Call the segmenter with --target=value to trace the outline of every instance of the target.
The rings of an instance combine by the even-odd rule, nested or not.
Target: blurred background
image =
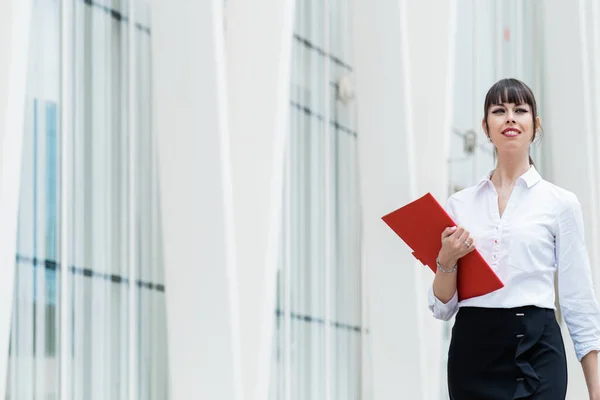
[[[0,9],[0,258],[4,273],[0,287],[0,376],[0,388],[10,400],[56,399],[88,400],[247,399],[296,400],[447,399],[445,364],[452,323],[434,320],[426,305],[433,274],[413,259],[411,252],[379,218],[430,191],[442,205],[450,194],[475,183],[495,166],[494,153],[481,128],[485,93],[494,82],[507,76],[521,79],[535,91],[544,135],[532,147],[532,156],[543,178],[576,193],[583,207],[587,242],[597,289],[600,285],[600,32],[600,4],[591,0],[245,0],[1,0]],[[587,399],[585,383],[567,330],[563,332],[569,360],[569,399]]]

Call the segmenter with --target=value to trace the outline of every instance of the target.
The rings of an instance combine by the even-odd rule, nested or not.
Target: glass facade
[[[149,0],[33,0],[33,11],[20,196],[19,223],[7,398],[15,400],[58,399],[63,388],[72,399],[131,399],[169,399],[165,294],[158,192],[156,142],[152,133],[150,40],[152,36]],[[289,137],[283,195],[284,212],[278,272],[270,390],[272,400],[358,400],[369,394],[362,388],[369,372],[364,309],[364,274],[361,262],[361,219],[355,102],[352,95],[353,56],[349,0],[297,0],[293,35]],[[448,185],[450,194],[474,183],[494,166],[493,149],[481,130],[482,102],[488,87],[502,77],[513,76],[525,80],[541,100],[540,2],[466,0],[456,3],[457,32],[454,57],[453,128],[451,135]],[[443,354],[447,354],[451,322],[445,325]],[[62,4],[72,4],[72,19],[65,21],[63,11]],[[538,165],[542,164],[534,146],[533,155]]]
[[[354,102],[339,96],[339,88],[352,74],[351,47],[348,41],[348,3],[344,1],[327,1],[303,0],[296,3],[292,58],[290,138],[284,192],[284,221],[278,282],[276,320],[271,387],[271,398],[280,400],[361,399],[361,352],[364,329],[362,321],[362,289],[359,234],[360,224],[357,154],[357,138]]]
[[[449,190],[450,194],[473,184],[494,167],[495,163],[493,147],[484,134],[481,125],[484,99],[488,89],[499,79],[513,77],[522,80],[531,87],[535,94],[539,110],[543,109],[540,80],[542,75],[541,65],[542,51],[540,38],[541,10],[539,1],[523,2],[512,0],[504,2],[471,0],[456,3],[457,11],[453,100],[453,130],[450,151]],[[541,165],[541,157],[535,144],[532,148],[532,154],[537,166]],[[475,143],[471,150],[466,150],[465,141],[467,135],[473,135]]]
[[[14,308],[11,335],[7,399],[59,399],[60,393],[59,370],[68,378],[64,387],[72,399],[129,399],[132,392],[140,399],[168,399],[168,379],[164,281],[160,241],[155,145],[151,131],[150,48],[151,33],[148,1],[136,0],[134,4],[117,0],[72,1],[73,20],[61,21],[61,2],[57,0],[34,0],[20,201]],[[67,80],[74,91],[61,93],[61,80]],[[62,120],[64,104],[73,120]],[[134,9],[134,27],[130,26],[129,9]],[[60,43],[72,43],[68,52]],[[63,38],[64,32],[72,32],[72,37]]]

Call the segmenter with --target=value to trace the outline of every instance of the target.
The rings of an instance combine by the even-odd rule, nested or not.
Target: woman
[[[514,79],[505,79],[496,83],[489,91],[485,100],[482,128],[497,152],[497,167],[478,184],[452,195],[447,204],[447,212],[460,226],[447,228],[442,234],[442,247],[439,253],[437,271],[429,296],[429,306],[436,318],[448,320],[456,313],[448,359],[448,384],[451,400],[566,399],[567,369],[563,340],[555,316],[555,275],[557,275],[559,303],[584,372],[590,399],[600,399],[597,352],[600,348],[600,308],[595,298],[588,256],[584,241],[581,207],[575,195],[542,179],[529,156],[529,148],[540,128],[540,122],[533,93],[524,83]],[[457,302],[457,261],[476,248],[504,283],[503,288],[489,294]]]

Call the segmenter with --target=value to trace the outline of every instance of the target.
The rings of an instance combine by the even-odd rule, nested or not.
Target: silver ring
[[[466,241],[463,243],[467,246],[465,247],[470,247],[472,243],[470,243],[467,241]]]

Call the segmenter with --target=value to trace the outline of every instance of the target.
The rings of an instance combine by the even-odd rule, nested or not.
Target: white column
[[[440,2],[434,0],[406,1],[409,70],[408,77],[410,84],[410,108],[412,112],[412,129],[415,145],[415,169],[417,197],[430,191],[443,206],[448,196],[450,141],[452,133],[454,93],[454,63],[456,32],[456,1],[452,0]],[[446,367],[447,347],[442,345],[441,335],[444,322],[434,319],[426,307],[422,307],[418,310],[424,314],[421,336],[424,343],[422,348],[425,365],[427,370],[428,392],[424,398],[439,399],[442,394],[447,396]],[[417,295],[424,296],[432,284],[434,276],[430,269],[421,267],[421,285]]]
[[[409,79],[411,87],[411,106],[416,155],[415,159],[417,186],[418,194],[430,192],[440,201],[446,201],[448,182],[448,160],[453,111],[454,56],[455,48],[455,11],[456,5],[454,0],[440,2],[433,0],[422,0],[418,1],[407,1],[407,24],[409,72]]]
[[[543,11],[542,44],[544,49],[543,106],[542,124],[544,131],[542,146],[547,174],[545,178],[577,195],[582,206],[587,240],[597,293],[600,286],[599,275],[600,271],[598,251],[600,225],[598,218],[600,211],[599,197],[597,191],[600,184],[597,161],[598,131],[597,115],[594,105],[593,87],[599,77],[593,68],[591,48],[590,23],[599,23],[586,14],[591,10],[585,6],[592,3],[584,1],[571,3],[552,1],[540,3]],[[587,391],[581,368],[575,357],[572,343],[565,327],[563,331],[568,358],[569,376],[568,398],[587,398]],[[556,30],[555,21],[560,21],[561,29]]]
[[[424,320],[427,316],[426,293],[421,290],[422,266],[417,264],[410,251],[380,219],[383,215],[416,198],[417,192],[416,166],[417,148],[414,142],[411,100],[406,6],[404,1],[354,0],[353,15],[357,93],[359,161],[363,212],[363,260],[368,276],[367,294],[369,338],[372,351],[372,391],[374,400],[394,398],[429,399],[430,387],[436,386],[427,367],[426,348],[433,344],[424,333]]]
[[[283,192],[283,163],[289,128],[290,69],[294,0],[263,0],[257,1],[227,0],[227,64],[231,136],[230,145],[232,168],[235,220],[236,253],[239,281],[240,319],[244,389],[249,398],[259,400],[267,399],[275,316],[276,275]]]
[[[0,393],[6,393],[7,368],[13,297],[17,230],[21,169],[22,141],[24,129],[26,89],[29,53],[29,42],[32,0],[0,0],[0,201],[0,264],[4,269],[3,278],[0,282]]]
[[[241,386],[238,318],[232,216],[230,169],[231,160],[228,151],[227,102],[226,98],[222,1],[156,0],[152,2],[152,40],[154,128],[158,137],[161,214],[165,269],[170,387],[172,400],[203,399],[241,399],[243,394]]]

